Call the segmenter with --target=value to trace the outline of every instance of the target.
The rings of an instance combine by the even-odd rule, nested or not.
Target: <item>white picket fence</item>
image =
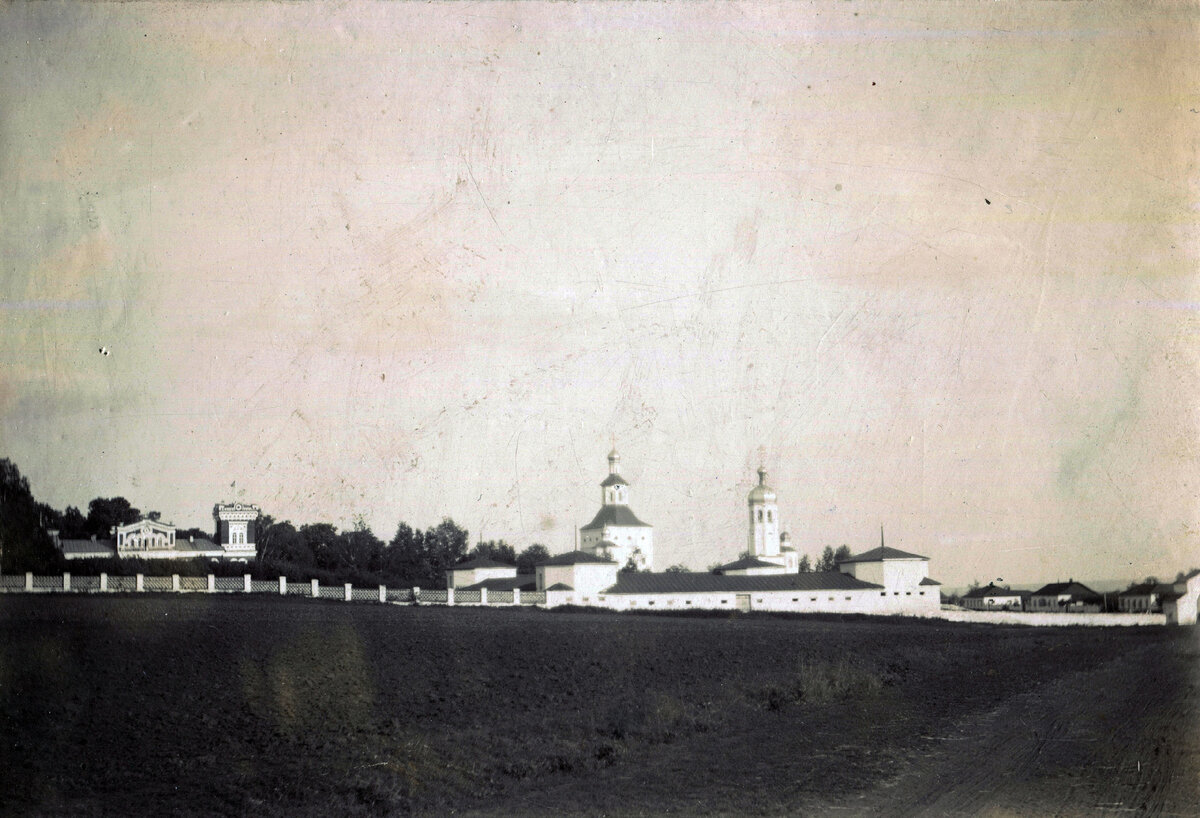
[[[252,593],[339,600],[349,602],[368,602],[419,605],[496,606],[545,605],[545,593],[518,590],[493,592],[490,597],[486,589],[469,591],[452,589],[390,588],[383,585],[368,588],[354,587],[349,583],[342,585],[321,585],[317,579],[306,582],[289,582],[285,576],[276,580],[255,580],[248,574],[241,577],[184,577],[173,575],[169,577],[137,575],[133,577],[121,576],[73,576],[68,572],[61,575],[0,575],[0,593],[210,593],[215,594]]]

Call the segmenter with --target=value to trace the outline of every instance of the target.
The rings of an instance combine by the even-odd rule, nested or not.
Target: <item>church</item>
[[[619,474],[620,454],[614,449],[608,455],[609,474],[601,484],[601,508],[591,522],[579,529],[580,551],[615,561],[621,568],[632,567],[639,571],[653,571],[653,528],[636,517],[629,505],[630,484]]]
[[[766,484],[766,469],[758,469],[758,483],[747,495],[748,524],[746,556],[708,572],[654,572],[652,527],[638,519],[629,508],[629,484],[619,475],[620,456],[615,450],[609,454],[609,476],[601,483],[602,505],[594,520],[581,530],[580,549],[556,556],[537,568],[537,589],[546,593],[546,606],[579,605],[624,610],[721,610],[874,614],[921,614],[940,609],[939,583],[929,577],[927,557],[885,546],[881,535],[880,545],[841,562],[834,571],[799,573],[798,553],[781,527],[776,491]]]

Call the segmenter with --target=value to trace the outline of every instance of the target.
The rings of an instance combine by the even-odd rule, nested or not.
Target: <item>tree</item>
[[[89,504],[89,509],[86,522],[86,533],[99,539],[106,539],[112,536],[112,529],[117,526],[125,525],[135,522],[140,519],[141,515],[139,510],[131,505],[123,496],[112,498],[95,498]]]
[[[7,573],[30,571],[37,573],[48,573],[60,570],[64,562],[42,523],[42,512],[32,494],[27,479],[21,475],[18,468],[9,459],[0,459],[0,571]]]
[[[339,535],[337,543],[337,568],[349,568],[357,572],[377,574],[382,570],[383,561],[384,543],[373,534],[363,517],[360,515],[355,518],[353,529]]]
[[[850,549],[847,545],[843,544],[834,552],[834,560],[835,568],[838,563],[844,562],[852,558],[852,554]]]
[[[811,562],[808,555],[803,555],[799,562],[798,569],[799,573],[809,573],[813,570]]]
[[[383,571],[389,580],[404,584],[416,585],[422,562],[423,544],[424,533],[414,529],[406,523],[400,521],[395,534],[384,550],[383,561]]]
[[[88,537],[86,519],[77,507],[68,506],[62,516],[60,523],[61,527],[59,535],[61,539],[83,539]]]
[[[539,543],[534,543],[529,546],[520,553],[516,559],[516,563],[519,574],[533,574],[537,565],[549,559],[550,555],[548,548],[544,545]]]
[[[836,570],[835,553],[831,546],[826,546],[823,550],[822,554],[814,569],[818,572],[828,572]]]
[[[625,566],[620,569],[620,573],[635,573],[639,571],[638,563],[631,556],[625,565]]]
[[[481,541],[469,552],[468,557],[490,559],[515,565],[517,558],[514,548],[502,539],[498,541]]]
[[[690,571],[684,564],[674,564],[665,569],[663,573],[690,573]]]
[[[445,518],[438,525],[427,530],[423,539],[424,553],[423,575],[419,577],[423,587],[438,588],[445,587],[445,571],[466,557],[469,532],[455,524],[451,518]]]
[[[317,567],[327,569],[337,568],[336,546],[338,538],[336,527],[328,523],[303,524],[299,531],[300,537],[311,552]]]

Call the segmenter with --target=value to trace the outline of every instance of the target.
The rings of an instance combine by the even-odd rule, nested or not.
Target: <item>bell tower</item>
[[[780,557],[780,542],[778,512],[775,491],[765,483],[766,471],[762,466],[758,469],[759,483],[748,495],[749,522],[748,551],[752,557]]]

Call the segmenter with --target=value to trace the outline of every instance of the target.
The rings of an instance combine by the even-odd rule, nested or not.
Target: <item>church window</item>
[[[767,512],[767,521],[769,522],[773,521],[773,513],[770,509]]]
[[[757,518],[758,522],[762,522],[763,520],[763,513],[761,509],[759,509],[757,513]]]

